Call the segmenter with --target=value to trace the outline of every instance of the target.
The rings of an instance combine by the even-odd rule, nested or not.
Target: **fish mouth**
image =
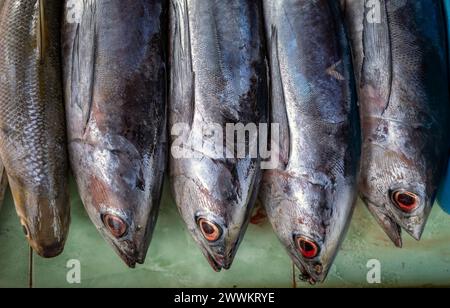
[[[36,253],[40,256],[44,258],[53,258],[58,256],[61,255],[64,250],[64,244],[57,243],[49,245],[38,245],[34,243],[30,243],[31,246]]]
[[[424,232],[426,223],[422,223],[408,228],[404,228],[404,229],[411,237],[417,241],[420,241]]]
[[[403,242],[401,234],[402,229],[414,239],[417,241],[421,240],[425,227],[426,223],[426,219],[415,216],[411,216],[408,220],[414,220],[407,224],[403,223],[399,223],[397,219],[384,208],[386,207],[378,205],[365,196],[361,196],[364,202],[372,215],[388,236],[397,248],[403,248]],[[426,204],[424,208],[430,208],[430,204]]]
[[[108,228],[104,221],[105,214],[100,215],[96,212],[94,213],[90,212],[88,207],[88,213],[92,222],[93,222],[102,238],[110,245],[113,250],[128,267],[132,269],[136,268],[136,264],[144,264],[146,259],[148,248],[150,245],[151,237],[153,230],[148,231],[144,228],[137,228],[132,224],[128,223],[130,219],[123,218],[119,215],[113,216],[119,218],[127,222],[127,226],[124,233],[122,229],[116,234],[112,230]]]
[[[44,258],[53,258],[59,256],[64,251],[65,243],[65,239],[55,239],[52,241],[46,241],[40,240],[40,236],[36,234],[32,234],[25,219],[21,218],[20,220],[22,225],[23,230],[27,240],[30,246],[36,254]]]
[[[137,256],[133,254],[129,254],[125,253],[123,249],[118,245],[114,243],[112,245],[117,254],[128,267],[134,269],[136,266],[136,264],[143,264],[143,263],[142,259],[138,259],[138,257]]]
[[[324,268],[322,264],[318,263],[314,266],[314,272],[311,271],[307,269],[308,267],[300,263],[301,264],[297,264],[297,266],[300,271],[299,279],[302,281],[309,283],[311,285],[315,285],[319,283],[323,283],[327,277],[328,271],[324,271]]]
[[[110,236],[106,236],[107,241],[110,243],[116,253],[128,267],[133,269],[137,267],[135,266],[138,264],[143,265],[145,262],[147,254],[147,248],[143,247],[138,249],[136,245],[130,241],[124,240],[122,245],[115,240],[108,237]]]
[[[228,254],[222,254],[210,252],[207,248],[208,247],[201,246],[201,250],[211,267],[215,272],[220,272],[223,270],[229,270],[231,267],[234,260],[234,258],[236,250],[235,248],[231,250]]]
[[[366,205],[369,211],[384,231],[389,238],[394,244],[396,247],[401,248],[403,247],[403,242],[401,234],[401,227],[392,216],[387,213],[384,207],[380,206],[373,202],[368,198],[362,195],[361,198]]]
[[[227,270],[231,268],[232,263],[232,259],[223,257],[224,256],[217,255],[213,255],[208,252],[205,255],[210,265],[215,272],[221,272],[222,269]]]

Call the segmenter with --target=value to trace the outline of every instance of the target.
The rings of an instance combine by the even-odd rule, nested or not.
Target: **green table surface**
[[[71,180],[71,190],[72,222],[69,237],[63,254],[57,258],[46,260],[33,255],[33,287],[230,287],[312,287],[294,278],[299,274],[298,269],[293,274],[293,266],[284,249],[275,236],[268,222],[250,226],[238,252],[231,270],[215,274],[188,233],[178,213],[166,182],[163,196],[160,215],[146,262],[135,269],[127,268],[98,233],[86,214],[76,190],[75,184]],[[358,202],[348,235],[325,283],[313,287],[403,287],[408,286],[419,287],[450,286],[450,218],[438,206],[434,207],[422,241],[418,243],[404,234],[404,249],[398,249],[393,246],[372,218],[362,203]],[[8,191],[0,216],[0,287],[29,287],[29,250],[14,209],[10,193]],[[369,284],[366,279],[368,271],[367,262],[372,259],[380,260],[381,284]],[[68,261],[74,259],[80,262],[81,284],[71,284],[67,281]]]

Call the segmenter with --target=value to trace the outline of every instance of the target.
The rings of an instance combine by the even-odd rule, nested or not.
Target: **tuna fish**
[[[64,10],[63,41],[64,76],[66,107],[68,121],[69,151],[71,164],[83,203],[92,221],[106,241],[110,243],[127,265],[131,267],[144,262],[157,219],[167,155],[166,112],[166,71],[164,47],[164,17],[167,12],[163,1],[136,0],[132,1],[111,0],[83,1],[66,1]]]
[[[173,137],[170,170],[173,193],[180,212],[189,231],[210,263],[214,270],[229,269],[248,224],[259,187],[260,177],[260,155],[252,155],[260,124],[266,122],[267,102],[267,81],[261,5],[260,1],[246,0],[172,0],[170,7],[170,48],[171,80],[170,125]],[[235,138],[235,131],[227,131],[231,126],[238,129],[238,134],[252,127],[256,133],[247,138]],[[239,140],[248,151],[239,155],[235,153]],[[219,150],[222,144],[224,151]]]
[[[449,149],[450,110],[448,84],[449,86],[445,23],[441,1],[392,0],[388,1],[368,1],[346,0],[344,9],[350,30],[356,70],[363,138],[360,184],[360,194],[375,218],[397,247],[402,247],[401,227],[418,241],[421,237],[446,166]]]
[[[268,39],[271,74],[271,122],[280,124],[279,163],[275,169],[266,171],[262,182],[261,197],[274,230],[296,265],[302,271],[302,279],[314,283],[324,281],[345,235],[352,214],[357,193],[357,172],[359,163],[360,133],[350,49],[337,1],[284,0],[280,1],[264,0],[263,5]]]

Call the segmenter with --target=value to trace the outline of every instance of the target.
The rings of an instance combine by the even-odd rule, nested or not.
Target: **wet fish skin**
[[[360,194],[371,212],[397,247],[402,247],[401,227],[418,241],[421,237],[446,165],[449,151],[449,106],[447,61],[445,24],[441,1],[422,1],[396,0],[380,2],[380,23],[369,23],[369,19],[365,17],[374,9],[367,2],[346,0],[346,19],[349,23],[354,55],[362,122],[363,140],[360,182]],[[416,209],[406,211],[402,210],[395,198],[397,192],[412,193],[411,205]]]
[[[192,141],[198,133],[206,143],[215,139],[204,132],[201,133],[203,125],[216,124],[224,131],[227,123],[258,124],[266,122],[267,104],[267,75],[264,54],[263,28],[260,1],[234,0],[229,1],[203,0],[171,0],[170,5],[170,54],[171,76],[170,128],[179,123],[187,123],[186,139]],[[231,158],[216,158],[206,151],[199,152],[200,158],[180,158],[172,155],[170,161],[170,174],[173,193],[181,215],[185,222],[189,231],[214,270],[229,269],[248,224],[259,186],[261,173],[259,157]],[[216,236],[213,241],[202,234],[206,225]],[[171,140],[175,143],[176,135]]]
[[[17,212],[31,247],[42,257],[54,257],[62,252],[68,232],[70,220],[70,207],[67,183],[68,173],[67,153],[60,67],[60,16],[61,8],[60,1],[52,0],[32,0],[28,1],[4,0],[0,14],[0,90],[0,155],[6,169]]]
[[[357,193],[357,172],[359,164],[360,134],[350,50],[337,1],[321,1],[291,0],[275,1],[263,0],[271,73],[271,121],[280,124],[280,162],[276,169],[265,171],[261,189],[261,197],[273,228],[297,267],[301,270],[303,279],[314,284],[325,280],[349,225]]]
[[[66,1],[64,12],[66,17],[63,27],[63,47],[65,96],[68,126],[70,160],[83,203],[91,219],[101,234],[130,268],[144,262],[157,219],[167,158],[167,135],[166,72],[164,44],[164,17],[167,12],[165,1],[136,0],[131,2],[118,0],[98,0],[94,1],[79,1],[74,6],[72,1]]]

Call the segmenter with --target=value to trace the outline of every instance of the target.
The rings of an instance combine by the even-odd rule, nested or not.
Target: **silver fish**
[[[234,133],[230,135],[225,134],[227,124],[253,124],[257,127],[266,120],[267,98],[267,76],[264,57],[263,28],[260,1],[240,0],[223,1],[213,0],[172,0],[170,7],[170,46],[171,82],[170,125],[173,134],[176,130],[175,125],[186,124],[183,136],[172,134],[172,154],[181,137],[185,141],[182,147],[186,152],[186,156],[171,155],[170,173],[173,193],[180,212],[189,230],[214,270],[229,269],[249,221],[251,211],[255,202],[260,180],[260,157],[251,155],[249,150],[243,157],[208,151],[207,147],[200,149],[195,144],[198,137],[205,144],[214,144],[217,140],[221,142],[228,138],[224,152],[235,153],[230,148],[237,147]],[[250,149],[253,142],[247,138],[245,142]],[[211,126],[217,129],[210,131]]]
[[[61,4],[59,0],[4,0],[0,14],[0,155],[5,167],[16,207],[23,229],[32,248],[42,257],[54,257],[62,252],[68,232],[70,221],[70,206],[68,190],[68,167],[64,110],[61,77],[60,46],[60,26]]]
[[[402,247],[401,227],[418,241],[421,237],[428,217],[435,199],[436,192],[446,166],[449,149],[449,125],[450,121],[445,20],[441,1],[392,0],[388,1],[356,1],[346,0],[344,10],[351,38],[357,79],[363,138],[361,175],[360,178],[360,194],[375,218],[396,246]]]
[[[303,279],[312,283],[324,281],[345,235],[352,214],[357,193],[357,172],[359,164],[360,132],[350,50],[337,1],[286,0],[276,1],[264,0],[263,5],[268,39],[271,74],[271,121],[280,124],[279,163],[276,169],[265,171],[262,182],[261,197],[274,230],[296,265],[301,270]]]
[[[76,179],[82,200],[91,219],[101,234],[113,247],[126,264],[131,267],[144,262],[157,219],[167,155],[166,112],[166,72],[164,48],[164,17],[166,13],[164,1],[137,0],[133,1],[111,0],[81,1],[66,1],[64,10],[63,41],[64,76],[66,107],[68,121],[69,151],[72,169]]]

